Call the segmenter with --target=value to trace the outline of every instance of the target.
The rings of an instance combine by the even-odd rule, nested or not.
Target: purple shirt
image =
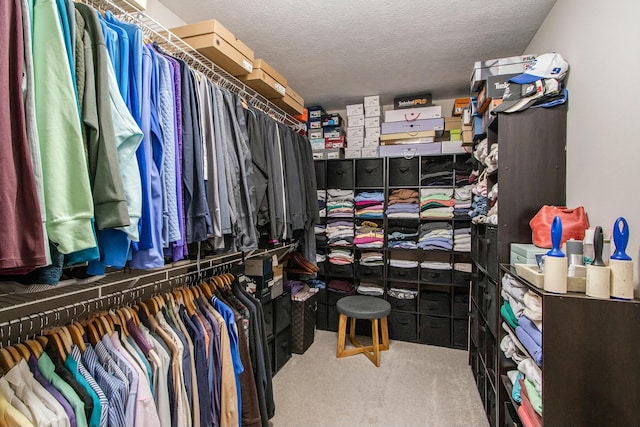
[[[37,360],[34,355],[30,355],[30,356],[27,362],[30,370],[34,376],[34,377],[62,406],[70,421],[71,427],[76,427],[76,421],[74,412],[69,403],[62,395],[50,382],[45,379],[39,370]]]
[[[138,327],[132,319],[127,319],[127,326],[130,334],[143,352],[145,356],[148,356],[150,351],[153,349]]]

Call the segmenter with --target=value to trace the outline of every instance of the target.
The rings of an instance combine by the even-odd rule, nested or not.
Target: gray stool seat
[[[336,308],[339,313],[344,314],[348,317],[359,319],[377,319],[388,316],[391,310],[391,306],[389,302],[382,299],[371,296],[356,295],[354,296],[347,296],[337,301]]]

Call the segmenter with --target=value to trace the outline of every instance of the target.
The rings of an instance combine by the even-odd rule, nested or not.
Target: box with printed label
[[[431,106],[429,107],[414,108],[398,110],[389,110],[385,112],[385,122],[409,122],[417,120],[440,118],[442,117],[442,106]]]
[[[379,105],[375,105],[377,106],[365,106],[365,117],[380,117],[382,109]]]
[[[285,96],[281,97],[272,98],[271,101],[286,112],[293,115],[300,114],[304,113],[304,99],[291,88],[288,85],[285,89]]]
[[[381,134],[381,132],[380,128],[365,128],[365,136],[367,137],[371,137],[380,138]]]
[[[312,148],[312,150],[320,150],[325,149],[325,139],[323,138],[319,138],[321,139],[309,139],[310,144]]]
[[[347,137],[348,139],[355,138],[360,138],[364,137],[364,128],[348,128],[347,131]]]
[[[411,121],[389,122],[382,123],[381,134],[389,134],[407,132],[434,131],[435,130],[444,128],[445,122],[441,117],[436,119],[417,120]]]
[[[238,77],[240,81],[241,81],[267,98],[274,98],[286,96],[286,90],[287,82],[286,78],[279,73],[262,59],[256,59],[253,64],[253,70],[250,74]]]
[[[436,133],[433,129],[429,131],[405,132],[399,133],[387,134],[381,135],[380,140],[383,141],[389,141],[406,139],[419,138],[435,138]]]
[[[312,155],[314,160],[322,160],[326,158],[325,154],[325,150],[324,149],[322,150],[314,150],[312,151]]]
[[[365,96],[364,99],[364,107],[367,108],[365,107],[379,106],[380,102],[379,101],[379,95],[375,95],[371,96]]]
[[[380,145],[380,142],[378,137],[365,137],[364,140],[364,147],[376,147]]]
[[[364,127],[365,123],[365,119],[364,115],[356,115],[354,116],[348,116],[347,125],[354,128],[359,127]]]
[[[470,101],[470,98],[466,97],[467,98],[456,98],[454,101],[454,105],[452,111],[452,116],[461,116],[463,112],[463,111],[468,105]]]
[[[489,76],[496,75],[514,73],[520,74],[527,70],[535,59],[534,55],[525,54],[525,55],[481,61],[476,61],[470,79],[470,88],[472,92],[476,92],[480,89],[482,84]]]
[[[213,19],[192,24],[174,28],[169,31],[182,39],[195,49],[234,76],[246,75],[253,71],[254,59],[254,52],[246,45],[234,36],[232,32],[227,29],[219,22]]]
[[[379,115],[378,117],[368,117],[364,119],[364,125],[367,129],[368,128],[380,127],[381,123]]]
[[[501,99],[506,89],[511,84],[508,79],[515,77],[521,73],[512,73],[510,74],[504,74],[489,76],[488,75],[486,85],[487,89],[486,96],[493,99]]]
[[[325,110],[320,106],[309,106],[311,107],[307,107],[307,108],[309,115],[309,120],[319,120],[323,117],[322,116],[326,114]]]
[[[323,128],[324,132],[324,137],[325,139],[330,138],[338,138],[344,134],[343,128],[339,127],[325,127],[327,128]]]
[[[345,157],[346,159],[359,158],[361,157],[361,149],[359,148],[349,148],[345,149]]]
[[[323,131],[320,127],[319,129],[310,129],[308,134],[308,138],[311,140],[316,139],[322,139],[324,138]]]
[[[364,105],[362,104],[354,104],[350,105],[347,105],[346,109],[347,111],[347,116],[364,115]]]
[[[343,121],[341,116],[337,113],[333,113],[331,114],[323,115],[322,118],[322,127],[338,126],[342,126],[343,125]]]
[[[361,153],[361,157],[366,158],[374,158],[378,157],[378,148],[377,146],[375,147],[368,147],[362,148]]]
[[[344,149],[326,149],[324,150],[313,151],[313,156],[314,160],[331,159],[344,159]]]
[[[379,157],[401,157],[410,158],[421,155],[441,155],[441,142],[434,142],[432,143],[408,145],[401,145],[379,146]]]
[[[401,109],[410,108],[432,106],[432,95],[429,91],[425,93],[422,93],[410,95],[400,96],[394,98],[394,109]]]
[[[346,142],[344,136],[339,136],[341,137],[326,138],[324,139],[325,143],[325,149],[345,148],[346,144]]]
[[[364,138],[353,138],[348,140],[348,147],[351,148],[363,148],[364,146]]]
[[[434,143],[434,137],[424,137],[422,138],[407,138],[394,140],[380,141],[380,145],[400,145],[417,144]]]
[[[320,119],[315,119],[315,118],[309,120],[308,125],[309,129],[322,129],[322,123]]]
[[[441,154],[462,154],[467,153],[467,151],[460,140],[456,141],[442,141]]]

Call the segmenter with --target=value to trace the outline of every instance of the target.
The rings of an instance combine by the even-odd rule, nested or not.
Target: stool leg
[[[341,357],[345,347],[346,333],[346,326],[347,318],[345,314],[340,314],[339,321],[338,335],[338,339],[336,355],[337,359]]]
[[[356,345],[357,345],[356,342],[355,336],[356,336],[355,332],[356,324],[356,318],[354,317],[350,319],[350,340],[351,344]]]
[[[382,344],[381,349],[382,350],[388,350],[389,348],[389,344],[388,325],[387,318],[386,316],[381,319]]]
[[[378,323],[378,319],[372,319],[372,336],[373,340],[374,362],[377,367],[381,366],[380,365],[380,351],[379,338]]]

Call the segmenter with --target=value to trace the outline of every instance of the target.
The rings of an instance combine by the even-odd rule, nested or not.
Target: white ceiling
[[[435,100],[469,95],[468,81],[475,61],[529,53],[538,54],[544,52],[523,52],[557,0],[492,0],[480,1],[458,0],[247,0],[159,0],[188,24],[214,17],[255,51],[255,58],[263,58],[288,79],[289,85],[303,97],[306,105],[322,105],[327,109],[343,109],[346,104],[361,102],[364,95],[381,94],[381,104],[392,103],[394,95],[431,91]]]

